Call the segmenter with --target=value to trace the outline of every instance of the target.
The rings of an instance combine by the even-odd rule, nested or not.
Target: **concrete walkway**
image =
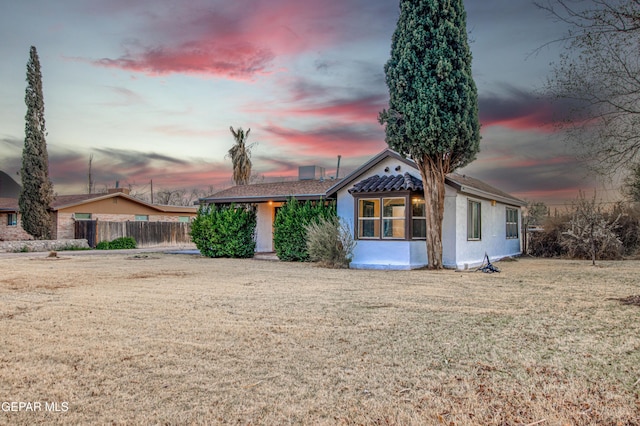
[[[57,251],[58,256],[62,257],[71,256],[102,255],[135,255],[145,253],[185,254],[194,255],[200,255],[200,251],[192,247],[160,246],[162,247],[156,247],[116,250],[97,250],[93,249],[87,250],[65,250]],[[43,251],[41,252],[0,252],[0,259],[8,258],[31,257],[49,257],[49,251]]]

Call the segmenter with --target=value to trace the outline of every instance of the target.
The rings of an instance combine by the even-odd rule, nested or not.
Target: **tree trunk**
[[[443,264],[442,225],[444,214],[445,182],[445,178],[448,171],[448,164],[440,159],[434,160],[426,156],[420,161],[416,161],[417,165],[422,177],[424,192],[426,215],[426,242],[428,266],[429,269],[443,269]]]

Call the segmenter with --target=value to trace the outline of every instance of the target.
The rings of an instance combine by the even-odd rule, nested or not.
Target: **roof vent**
[[[315,166],[299,166],[299,180],[320,180],[325,178],[325,170],[323,167]]]

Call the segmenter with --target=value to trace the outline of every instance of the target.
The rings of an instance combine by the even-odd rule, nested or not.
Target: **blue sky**
[[[377,113],[386,106],[388,96],[383,72],[399,10],[396,0],[239,0],[234,2],[211,0],[183,2],[163,0],[60,0],[32,0],[25,2],[4,2],[0,16],[0,36],[4,57],[0,69],[0,169],[17,178],[24,135],[24,98],[26,65],[31,44],[37,47],[42,67],[51,177],[59,194],[84,192],[89,155],[93,154],[93,173],[98,187],[131,184],[143,187],[153,178],[154,189],[196,187],[222,189],[232,184],[230,162],[224,155],[234,142],[228,126],[251,128],[250,142],[258,142],[253,149],[253,172],[268,179],[296,176],[298,165],[320,165],[334,175],[338,155],[342,155],[341,175],[352,170],[385,147],[383,127],[377,123]],[[482,129],[481,153],[476,161],[462,171],[522,198],[560,204],[575,197],[579,189],[589,190],[595,185],[550,123],[559,108],[536,94],[550,73],[549,63],[558,57],[557,45],[536,50],[566,30],[528,0],[466,0],[465,4],[473,58],[473,70],[479,94]]]

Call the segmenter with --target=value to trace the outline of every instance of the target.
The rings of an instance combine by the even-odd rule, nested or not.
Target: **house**
[[[277,209],[288,198],[292,196],[299,200],[336,200],[337,214],[349,227],[357,243],[351,267],[366,269],[416,269],[427,265],[425,234],[425,205],[421,178],[414,162],[389,149],[385,149],[343,179],[337,181],[310,179],[274,184],[264,184],[237,186],[202,199],[201,203],[227,204],[232,203],[251,203],[257,206],[256,251],[272,251],[273,222]],[[480,265],[487,253],[491,260],[521,254],[521,208],[524,202],[479,180],[454,173],[445,178],[445,211],[443,225],[443,265],[452,268],[467,268]]]
[[[166,206],[147,203],[131,196],[126,188],[109,189],[107,193],[99,194],[56,195],[50,206],[50,210],[52,218],[52,239],[75,239],[75,222],[83,220],[96,220],[108,222],[142,221],[149,222],[189,222],[197,213],[197,207],[189,206]],[[20,226],[18,198],[0,198],[0,240],[10,241],[33,239]]]
[[[54,199],[51,206],[54,225],[52,235],[52,239],[67,239],[74,238],[74,230],[75,222],[81,220],[96,220],[110,222],[143,221],[148,222],[188,222],[197,215],[197,207],[189,206],[170,206],[151,204],[138,199],[130,195],[128,188],[110,188],[106,194],[57,195]]]
[[[337,214],[350,226],[357,242],[351,267],[370,269],[412,269],[427,266],[425,234],[425,205],[421,177],[414,162],[403,157],[390,149],[386,149],[330,188],[328,196],[337,197]],[[443,244],[443,263],[445,267],[464,269],[482,264],[486,252],[492,260],[521,254],[520,230],[522,201],[479,180],[452,172],[445,178],[445,200],[442,236]]]

